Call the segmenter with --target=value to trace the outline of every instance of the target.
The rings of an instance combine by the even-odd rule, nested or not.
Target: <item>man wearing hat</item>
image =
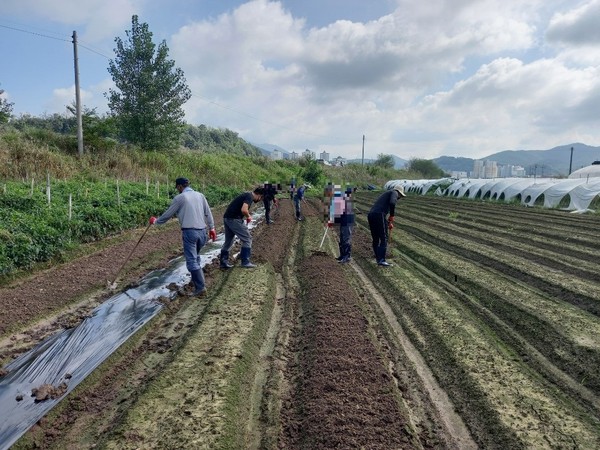
[[[175,184],[179,194],[174,197],[168,209],[159,217],[150,217],[150,224],[161,225],[176,215],[180,223],[182,233],[183,249],[187,268],[190,273],[195,289],[192,295],[202,297],[206,295],[205,280],[201,264],[200,250],[206,243],[209,237],[215,242],[216,234],[212,213],[206,198],[203,194],[192,189],[187,178],[176,178]]]
[[[372,243],[376,261],[379,266],[392,266],[385,259],[387,250],[388,230],[394,228],[394,222],[395,208],[397,200],[406,196],[402,186],[397,186],[392,189],[387,191],[380,195],[373,205],[368,214],[368,221],[373,243]],[[386,218],[389,212],[389,217]]]

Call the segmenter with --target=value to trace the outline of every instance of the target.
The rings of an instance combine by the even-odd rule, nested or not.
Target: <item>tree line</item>
[[[192,96],[182,70],[168,56],[169,50],[165,40],[156,45],[152,40],[153,35],[147,23],[141,23],[136,15],[132,15],[131,29],[125,31],[126,38],[115,37],[115,58],[109,61],[108,69],[115,86],[105,93],[108,103],[108,115],[99,115],[95,109],[82,107],[82,118],[84,142],[86,151],[98,151],[114,147],[117,143],[134,144],[143,151],[156,151],[176,149],[181,147],[193,150],[220,151],[249,156],[261,156],[261,150],[246,142],[231,130],[214,129],[204,125],[196,126],[185,123],[183,106]],[[77,130],[76,109],[74,104],[67,106],[70,116],[55,114],[38,117],[23,115],[18,118],[11,117],[13,104],[2,98],[0,88],[0,124],[10,121],[12,127],[21,131],[29,129],[43,130],[66,135],[75,135]],[[408,169],[430,177],[441,177],[445,173],[430,160],[411,159]],[[379,155],[373,166],[388,169],[394,169],[394,161],[392,155]],[[307,171],[310,178],[317,178],[320,170],[309,163]],[[69,140],[61,142],[63,146],[72,144]],[[49,137],[38,131],[38,136],[45,138]]]
[[[84,108],[82,113],[84,133],[84,140],[88,149],[98,143],[99,138],[116,138],[120,141],[138,146],[144,150],[167,150],[179,147],[187,129],[190,136],[195,134],[184,121],[183,104],[192,97],[183,72],[168,55],[169,50],[164,40],[157,46],[152,40],[153,35],[146,23],[140,23],[137,15],[133,15],[131,29],[126,31],[126,38],[115,37],[115,58],[109,61],[108,69],[115,86],[105,93],[108,103],[108,115],[100,117],[94,109]],[[61,119],[59,114],[37,120],[29,115],[14,122],[17,127],[24,123],[38,127],[51,127],[52,131],[66,133],[76,130],[75,117]],[[1,96],[4,91],[0,89],[0,124],[9,122],[13,125],[12,114],[13,104]],[[70,113],[75,113],[74,106],[69,106]]]

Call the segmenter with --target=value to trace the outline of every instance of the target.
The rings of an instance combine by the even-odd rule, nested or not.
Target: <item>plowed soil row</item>
[[[516,231],[525,231],[529,234],[543,236],[547,233],[551,234],[555,240],[561,237],[566,241],[580,237],[584,245],[593,245],[597,248],[600,244],[594,239],[597,232],[595,224],[597,220],[594,216],[584,215],[552,209],[542,208],[529,208],[514,204],[506,204],[494,202],[459,200],[446,197],[423,203],[423,197],[411,197],[407,203],[415,202],[420,205],[419,209],[437,214],[444,215],[449,219],[460,219],[488,225],[492,227],[497,226],[496,218],[501,216],[503,225]]]
[[[479,417],[473,419],[485,427],[501,430],[506,426],[529,448],[564,446],[571,440],[580,444],[583,435],[588,445],[597,445],[598,411],[598,361],[599,325],[597,317],[573,307],[581,301],[593,309],[597,300],[598,284],[594,277],[563,275],[558,268],[551,272],[544,269],[523,249],[517,257],[495,248],[493,231],[484,239],[473,238],[469,230],[458,236],[447,228],[448,214],[438,220],[421,221],[416,227],[413,220],[420,215],[420,204],[428,209],[428,199],[411,200],[402,204],[393,233],[393,255],[400,258],[400,266],[389,279],[382,280],[381,285],[390,289],[390,296],[403,299],[396,309],[405,326],[423,353],[431,355],[429,360],[444,386],[459,408],[466,403],[468,407],[467,415],[479,409]],[[551,405],[550,410],[558,414],[554,419],[558,435],[527,433],[511,419],[517,414],[529,428],[533,425],[528,422],[527,403],[520,405],[524,390],[541,402],[543,397],[554,400],[559,395],[564,403]],[[564,418],[569,410],[589,425],[566,431]],[[416,286],[415,276],[424,277],[428,293],[425,297]],[[509,212],[504,208],[504,215],[514,222],[523,208],[515,208]],[[528,372],[543,377],[545,381],[519,379]],[[461,400],[460,393],[471,390],[473,398]],[[369,198],[359,200],[359,209],[369,204]],[[507,353],[496,360],[494,354],[497,349]],[[551,415],[544,415],[542,422],[549,421],[542,428],[552,422]],[[545,289],[546,285],[555,283],[558,278],[557,289]],[[581,294],[582,280],[589,285],[582,289],[590,295]],[[367,219],[359,215],[359,224],[364,225]],[[502,215],[496,222],[498,228],[502,228]],[[466,383],[470,384],[469,389],[457,388]],[[567,437],[564,443],[560,436],[563,431]],[[512,398],[515,411],[508,407]],[[500,379],[500,386],[492,386]],[[537,406],[529,405],[538,412]]]
[[[395,266],[383,269],[374,263],[365,213],[377,194],[360,193],[351,264],[337,264],[336,230],[324,234],[319,201],[303,205],[304,221],[294,221],[292,202],[283,198],[272,225],[261,224],[254,230],[253,259],[257,269],[220,271],[214,262],[206,271],[209,294],[205,299],[163,299],[164,309],[24,436],[13,448],[462,448],[597,448],[600,444],[600,318],[593,312],[600,285],[594,273],[597,263],[590,259],[580,265],[574,252],[566,258],[570,273],[554,263],[565,243],[545,218],[568,230],[570,218],[575,235],[587,235],[578,241],[579,253],[594,253],[584,247],[599,219],[565,214],[543,216],[522,207],[495,208],[489,203],[468,203],[475,213],[496,223],[486,235],[479,220],[471,227],[461,228],[464,213],[449,215],[462,204],[455,199],[411,197],[401,202],[387,255]],[[141,230],[67,265],[60,265],[0,289],[18,321],[0,315],[3,342],[0,351],[5,361],[62,327],[76,325],[92,307],[110,294],[103,289],[116,261],[123,261]],[[176,225],[151,231],[123,275],[121,285],[133,284],[150,268],[160,267],[181,250],[179,231]],[[524,235],[528,229],[537,243],[542,229],[548,245],[528,244],[525,236],[511,242],[511,231]],[[524,224],[537,216],[538,226],[517,227],[522,213]],[[39,285],[52,287],[51,298],[39,293]]]
[[[439,224],[444,223],[453,232],[458,230],[462,232],[469,231],[478,232],[483,234],[482,238],[500,242],[504,239],[508,239],[510,243],[519,242],[520,247],[528,246],[534,249],[546,250],[550,252],[557,252],[564,256],[572,258],[577,262],[581,260],[594,264],[598,264],[597,253],[600,249],[600,243],[594,241],[592,237],[586,240],[572,238],[581,233],[579,228],[566,228],[551,232],[539,221],[529,224],[524,223],[518,226],[511,226],[506,220],[506,214],[488,214],[485,219],[462,215],[454,215],[447,211],[444,217],[438,209],[434,212],[422,207],[407,210],[405,217],[414,223],[432,223]]]

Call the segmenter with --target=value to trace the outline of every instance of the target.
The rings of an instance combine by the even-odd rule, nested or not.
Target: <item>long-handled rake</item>
[[[121,273],[123,269],[133,254],[143,238],[148,230],[152,224],[150,222],[139,239],[125,260],[119,269],[111,283],[109,283],[108,288],[112,290],[116,289],[117,285],[116,281]]]

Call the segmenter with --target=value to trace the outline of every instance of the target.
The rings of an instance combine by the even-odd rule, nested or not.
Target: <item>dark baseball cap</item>
[[[189,180],[188,179],[184,177],[180,177],[175,180],[175,185],[177,186],[181,185],[182,186],[186,186],[189,184]]]

